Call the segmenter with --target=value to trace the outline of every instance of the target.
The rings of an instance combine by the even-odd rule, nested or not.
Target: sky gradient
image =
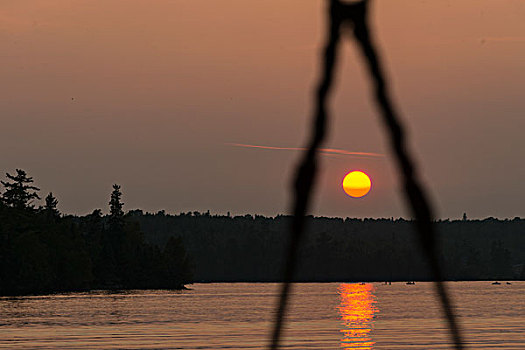
[[[197,210],[218,213],[275,215],[288,212],[290,178],[301,151],[239,147],[234,144],[289,148],[304,148],[312,109],[312,90],[318,76],[319,50],[324,34],[325,1],[277,0],[168,1],[6,0],[0,7],[0,38],[3,48],[0,58],[0,150],[0,173],[22,168],[35,178],[44,195],[51,190],[58,198],[60,211],[84,215],[99,207],[106,211],[112,183],[121,183],[126,210],[137,208],[153,212],[163,209],[171,213]],[[410,141],[440,218],[460,218],[464,211],[471,218],[525,216],[525,166],[523,162],[525,92],[525,0],[446,1],[378,0],[372,4],[372,26],[392,84],[393,96],[408,126]],[[334,96],[331,101],[333,118],[325,148],[385,155],[377,158],[325,153],[313,207],[314,215],[353,217],[407,217],[387,139],[372,101],[368,81],[361,61],[350,41],[346,41],[341,57]],[[372,191],[362,199],[350,199],[341,188],[342,177],[350,170],[364,170],[372,179]]]

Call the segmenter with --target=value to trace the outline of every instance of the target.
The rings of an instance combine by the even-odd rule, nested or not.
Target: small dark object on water
[[[507,285],[511,285],[513,283],[509,282],[506,282]]]
[[[496,281],[491,284],[493,285],[500,285],[501,283],[497,281]]]
[[[409,281],[405,283],[408,285],[415,285],[415,282],[413,281]]]

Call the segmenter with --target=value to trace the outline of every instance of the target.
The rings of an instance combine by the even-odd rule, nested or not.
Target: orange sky
[[[21,167],[33,176],[44,192],[54,191],[62,211],[83,214],[97,208],[106,208],[112,183],[122,184],[127,209],[138,208],[176,212],[192,210],[274,215],[288,211],[288,179],[299,153],[229,147],[233,143],[297,148],[304,145],[311,106],[310,96],[318,71],[318,50],[324,31],[324,1],[295,0],[206,0],[106,1],[82,0],[6,0],[0,7],[0,41],[3,47],[0,57],[1,173]],[[505,217],[524,216],[525,170],[522,160],[525,100],[522,96],[525,83],[525,0],[448,1],[376,0],[372,8],[374,31],[393,83],[394,98],[410,128],[411,144],[418,147],[417,158],[435,199],[440,217],[460,217],[464,211],[471,217]],[[384,134],[372,104],[365,73],[352,45],[346,42],[332,105],[334,119],[326,148],[387,154],[387,158],[373,159],[325,156],[313,214],[350,217],[406,216]],[[351,169],[368,170],[375,187],[363,200],[350,200],[339,187],[343,175]]]

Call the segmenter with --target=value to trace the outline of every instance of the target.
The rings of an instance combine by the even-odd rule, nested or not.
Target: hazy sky
[[[291,148],[304,147],[312,108],[311,93],[318,74],[319,49],[324,33],[324,0],[154,0],[3,0],[0,6],[0,151],[0,173],[23,169],[33,176],[44,194],[53,191],[63,212],[85,214],[98,207],[106,210],[112,183],[122,184],[126,209],[141,208],[148,211],[207,211],[272,215],[288,212],[290,175],[301,151],[242,148],[231,143]],[[458,218],[466,211],[469,217],[525,217],[525,165],[522,158],[525,147],[525,0],[467,0],[455,1],[375,0],[371,9],[374,31],[391,78],[394,97],[409,128],[411,142],[440,216]],[[342,54],[336,92],[332,101],[333,121],[325,147],[386,155],[382,157],[356,157],[333,154],[324,156],[313,214],[318,215],[360,217],[407,216],[384,133],[370,95],[368,80],[351,42],[347,41]],[[350,199],[339,186],[346,171],[362,169],[371,175],[374,189],[363,199]]]

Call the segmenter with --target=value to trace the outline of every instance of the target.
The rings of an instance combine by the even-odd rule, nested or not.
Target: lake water
[[[270,283],[221,283],[217,284],[193,284],[190,290],[178,292],[160,291],[135,291],[123,293],[96,292],[10,298],[0,298],[0,349],[265,349],[270,331],[279,285]],[[379,283],[361,284],[333,283],[304,283],[294,285],[291,305],[282,349],[450,349],[450,342],[446,326],[441,317],[440,306],[436,303],[432,283],[383,285]],[[467,349],[525,349],[525,282],[496,285],[486,282],[455,282],[448,285],[455,302],[467,343]]]

